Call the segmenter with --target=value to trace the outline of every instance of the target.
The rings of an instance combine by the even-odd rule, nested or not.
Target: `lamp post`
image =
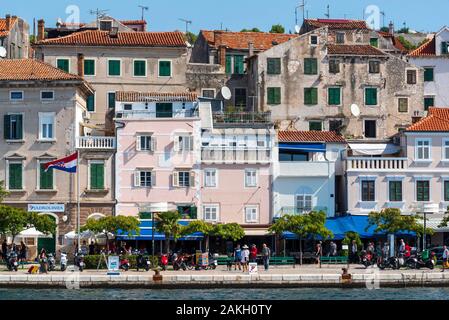
[[[155,212],[152,212],[152,257],[156,256],[155,255]]]

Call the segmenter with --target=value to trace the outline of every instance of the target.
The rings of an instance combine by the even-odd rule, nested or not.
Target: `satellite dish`
[[[353,116],[358,118],[360,115],[361,114],[360,109],[357,104],[352,104],[351,107],[351,112]]]
[[[7,52],[5,48],[0,46],[0,58],[5,58],[7,54]]]
[[[232,98],[232,94],[230,89],[226,86],[221,89],[221,94],[225,100],[230,100]]]
[[[295,31],[298,35],[300,33],[300,29],[301,29],[299,25],[296,25],[295,27]]]

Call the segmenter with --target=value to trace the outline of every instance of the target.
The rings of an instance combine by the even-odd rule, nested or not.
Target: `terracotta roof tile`
[[[198,96],[196,93],[186,92],[181,92],[177,93],[173,92],[168,93],[154,92],[150,92],[146,93],[142,92],[126,91],[120,91],[116,93],[116,101],[125,102],[148,102],[152,101],[165,102],[163,101],[170,102],[192,102],[197,101]]]
[[[400,41],[398,37],[396,37],[390,33],[388,32],[386,32],[378,31],[378,34],[383,37],[386,38],[388,38],[392,40],[392,43],[396,49],[403,53],[407,53],[409,50],[405,48],[401,42]]]
[[[423,44],[419,47],[411,52],[410,52],[408,56],[414,57],[427,56],[435,56],[436,54],[435,36],[432,39]]]
[[[7,59],[1,60],[0,58],[0,81],[7,80],[12,81],[41,80],[45,81],[62,80],[83,80],[79,76],[67,73],[48,64],[34,59]]]
[[[369,29],[366,23],[366,21],[360,20],[335,19],[306,19],[304,23],[310,26],[315,28],[319,28],[327,26],[331,29],[342,29],[347,30],[360,29],[364,29],[368,30]]]
[[[279,34],[275,33],[253,32],[230,32],[218,30],[213,31],[204,30],[200,31],[210,46],[217,48],[221,45],[223,45],[230,49],[243,50],[249,50],[248,42],[253,42],[255,51],[264,51],[269,49],[278,44],[280,44],[298,36],[295,34]],[[215,41],[219,39],[222,41]]]
[[[380,56],[385,56],[386,54],[380,50],[372,46],[368,45],[334,45],[330,44],[327,46],[328,52],[328,54],[335,55],[359,55]]]
[[[145,47],[187,47],[183,33],[179,32],[118,32],[118,36],[115,38],[110,36],[108,31],[90,30],[85,31],[77,32],[64,37],[43,40],[37,43],[37,45],[65,45],[72,46],[76,45],[83,46],[120,46],[124,47],[128,46]]]
[[[121,23],[125,25],[145,25],[148,23],[144,20],[120,20],[120,24]]]
[[[328,131],[279,131],[278,136],[279,142],[325,142],[342,143],[346,143],[346,141],[343,137],[339,135],[334,132]]]
[[[418,122],[409,127],[406,131],[409,132],[449,132],[449,108],[443,108],[431,107],[427,116]]]
[[[6,28],[6,19],[4,18],[0,19],[0,37],[5,37],[9,35],[10,30],[11,30],[13,25],[15,24],[18,19],[17,17],[11,17],[11,22],[10,26],[8,30]]]

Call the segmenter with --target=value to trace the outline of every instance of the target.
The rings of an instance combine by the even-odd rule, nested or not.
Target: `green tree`
[[[407,33],[409,33],[409,29],[408,27],[404,27],[397,31],[397,33],[409,34]]]
[[[344,245],[348,245],[352,244],[352,241],[355,240],[358,248],[359,248],[362,246],[362,242],[360,236],[357,232],[350,231],[345,233],[345,237],[342,241],[343,246]],[[348,254],[348,250],[344,250],[347,256]]]
[[[386,32],[389,33],[390,32],[389,27],[384,27],[380,28],[381,33],[382,32]]]
[[[402,36],[398,36],[398,39],[401,44],[408,50],[410,51],[415,49],[418,47],[409,41],[407,40],[406,40],[404,36],[400,35]]]
[[[447,208],[444,216],[441,223],[439,224],[438,228],[444,228],[448,226],[449,220],[449,205]]]
[[[165,251],[168,255],[170,247],[170,239],[173,238],[175,242],[182,236],[182,227],[179,223],[180,218],[181,220],[181,215],[176,211],[169,211],[160,213],[155,217],[156,223],[155,229],[157,232],[164,233],[165,237]]]
[[[225,240],[231,240],[235,242],[236,241],[240,240],[245,236],[245,232],[244,230],[239,224],[235,223],[231,223],[227,224],[217,224],[214,229],[213,234],[216,236],[221,238]]]
[[[246,28],[241,30],[240,32],[261,32],[261,30],[255,27],[251,29],[246,29]]]
[[[193,45],[196,41],[198,36],[190,31],[185,34],[185,36],[186,40],[191,44]]]
[[[57,225],[54,219],[47,215],[44,215],[36,213],[28,213],[29,217],[29,228],[33,227],[37,230],[45,234],[46,235],[51,235],[55,238],[56,234]]]
[[[117,235],[120,230],[122,234],[126,234],[130,237],[140,234],[140,229],[139,227],[140,223],[138,219],[134,217],[120,216],[109,216],[98,219],[88,219],[85,225],[80,228],[80,232],[90,231],[96,234],[104,234],[106,238],[107,245],[109,241],[109,233]]]
[[[186,236],[194,233],[199,232],[203,233],[205,237],[205,248],[207,253],[209,250],[209,240],[211,235],[212,237],[215,233],[215,227],[213,224],[200,220],[195,220],[197,221],[193,221],[187,226],[183,227],[181,232],[182,236]]]
[[[280,24],[275,24],[277,25],[273,25],[270,31],[270,33],[277,33],[281,34],[285,33],[285,28]]]

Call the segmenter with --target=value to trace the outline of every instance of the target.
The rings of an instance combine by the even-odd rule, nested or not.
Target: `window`
[[[147,188],[151,187],[155,185],[155,173],[150,170],[137,170],[134,175],[135,180],[134,185],[136,187],[142,187]]]
[[[202,97],[207,98],[209,98],[214,99],[216,95],[216,93],[215,89],[202,89],[201,93]]]
[[[9,162],[8,171],[9,169],[8,180],[8,189],[11,190],[23,190],[23,178],[22,174],[23,168],[22,162]]]
[[[430,197],[430,181],[428,180],[417,180],[416,183],[417,201],[425,201],[425,202],[429,201]]]
[[[171,61],[167,60],[163,60],[159,61],[159,77],[171,77]]]
[[[336,43],[339,44],[344,44],[345,42],[345,33],[341,32],[337,32],[336,35]]]
[[[281,104],[281,88],[279,87],[271,87],[267,88],[267,101],[269,105],[277,105]]]
[[[435,98],[433,97],[424,97],[424,110],[427,111],[429,110],[429,107],[431,107],[435,106]]]
[[[249,207],[245,207],[245,219],[246,223],[257,223],[258,221],[258,207],[256,206],[247,206]]]
[[[69,73],[70,71],[70,60],[68,59],[57,59],[57,68],[58,68],[64,71]]]
[[[235,106],[244,108],[247,104],[247,95],[246,88],[235,88]]]
[[[173,104],[171,103],[156,103],[156,118],[172,118],[173,116]]]
[[[369,73],[373,73],[375,74],[380,73],[380,61],[375,61],[375,60],[373,61],[369,61]]]
[[[54,91],[41,91],[41,100],[54,100]]]
[[[257,187],[257,170],[253,169],[249,169],[245,170],[245,187],[249,188],[252,187]]]
[[[373,180],[363,180],[362,183],[362,201],[365,202],[371,202],[375,201],[375,181]]]
[[[378,46],[378,38],[370,38],[370,45],[377,48]]]
[[[85,59],[84,62],[84,75],[87,76],[95,76],[95,60],[91,59]]]
[[[310,38],[310,44],[313,45],[318,45],[318,36],[316,35],[311,35]]]
[[[90,164],[90,190],[104,190],[105,186],[104,181],[104,163],[102,162],[100,163],[94,162]]]
[[[444,183],[444,200],[445,202],[449,202],[449,180],[445,180]]]
[[[213,206],[210,205],[206,205],[203,207],[204,211],[204,220],[207,221],[211,221],[213,222],[218,221],[218,209],[219,207],[215,205]]]
[[[155,151],[155,138],[154,138],[150,135],[140,135],[138,136],[137,137],[136,146],[136,150],[139,151]]]
[[[313,199],[312,195],[302,194],[296,196],[296,209],[298,214],[308,213],[312,211],[312,199]]]
[[[24,100],[24,92],[22,91],[10,91],[10,100],[13,101],[20,101]]]
[[[44,140],[50,140],[55,138],[54,133],[55,114],[53,113],[39,113],[39,139]]]
[[[108,76],[121,76],[121,60],[108,60]]]
[[[146,77],[147,71],[147,64],[146,60],[134,60],[134,76],[137,77]]]
[[[194,172],[186,171],[175,171],[173,174],[173,186],[176,187],[194,187],[195,183],[195,174]]]
[[[321,121],[309,121],[309,131],[321,131],[323,130],[323,126]]]
[[[329,62],[329,72],[333,74],[338,74],[340,71],[340,64],[339,60],[335,59],[330,59]]]
[[[267,74],[272,75],[276,75],[281,74],[281,59],[279,58],[267,58]]]
[[[365,120],[364,122],[364,126],[365,138],[375,138],[377,137],[376,128],[376,120]]]
[[[377,88],[365,88],[365,105],[370,106],[376,106],[378,105]]]
[[[279,161],[282,162],[305,162],[309,161],[309,154],[298,151],[283,150],[279,150]]]
[[[445,160],[449,160],[449,139],[443,139],[443,144],[442,142],[443,148],[443,154],[442,159]]]
[[[213,188],[217,187],[217,170],[215,169],[206,169],[204,172],[204,183],[205,187]]]
[[[408,98],[398,98],[398,112],[403,113],[407,113],[408,111]]]
[[[304,104],[307,105],[314,105],[318,104],[318,89],[316,88],[304,88]]]
[[[429,139],[418,139],[416,140],[415,149],[415,160],[430,160],[431,158],[431,140]]]
[[[100,21],[100,30],[105,31],[111,31],[112,27],[112,21],[108,20],[104,20]]]
[[[335,87],[333,88],[328,88],[328,104],[336,106],[341,105],[341,88],[339,87]]]
[[[132,111],[133,107],[133,105],[131,104],[124,104],[123,109],[126,111]]]
[[[407,84],[416,84],[417,82],[417,78],[416,80],[417,74],[416,70],[407,70]]]
[[[23,115],[19,114],[7,114],[9,115],[4,115],[4,136],[5,140],[22,140],[23,138]]]
[[[432,67],[425,67],[424,70],[424,81],[426,82],[430,82],[434,81],[434,68]]]
[[[175,147],[174,145],[175,151],[181,151],[186,152],[193,151],[194,147],[194,137],[191,135],[180,135],[175,138]]]
[[[43,164],[42,165],[38,162],[40,170],[39,171],[39,190],[52,190],[54,189],[53,182],[54,181],[53,176],[54,170],[52,169],[47,170],[49,171],[45,171]]]
[[[116,95],[116,93],[114,92],[109,92],[108,95],[108,108],[111,109],[115,109]]]
[[[234,68],[233,73],[236,74],[243,74],[244,72],[244,56],[242,55],[234,55]]]
[[[89,112],[94,112],[95,110],[95,94],[88,96],[86,102],[86,107]]]
[[[304,74],[310,75],[314,75],[318,74],[318,63],[316,58],[305,58],[304,61]]]
[[[389,181],[389,201],[394,202],[401,202],[403,201],[402,192],[402,181]]]
[[[343,125],[343,121],[341,120],[329,120],[329,131],[336,132],[337,134],[341,134],[342,129]]]
[[[441,54],[447,54],[449,53],[448,46],[448,42],[441,42]]]

